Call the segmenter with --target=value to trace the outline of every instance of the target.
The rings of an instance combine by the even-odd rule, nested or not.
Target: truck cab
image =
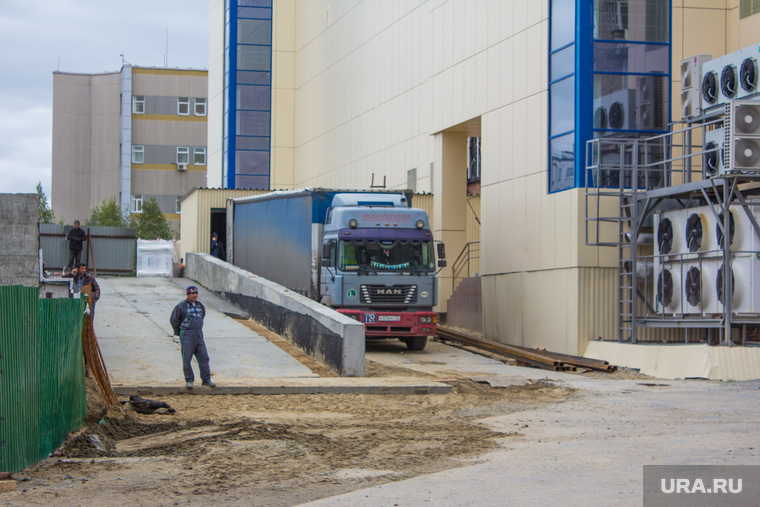
[[[325,220],[322,248],[322,302],[340,312],[365,324],[365,338],[397,338],[405,342],[411,350],[423,350],[429,337],[436,334],[437,315],[432,308],[437,304],[435,247],[427,213],[421,209],[410,208],[403,193],[348,193],[335,195]]]

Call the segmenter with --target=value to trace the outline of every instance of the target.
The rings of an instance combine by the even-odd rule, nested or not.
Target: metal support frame
[[[705,132],[720,125],[723,120],[719,118],[687,125],[670,133],[650,138],[628,139],[601,138],[588,141],[586,156],[587,164],[585,205],[586,215],[585,229],[586,245],[616,247],[618,251],[618,341],[639,342],[638,328],[684,328],[686,343],[693,339],[691,329],[718,329],[720,345],[735,346],[731,338],[733,329],[740,329],[742,344],[746,344],[748,325],[760,326],[760,315],[738,315],[733,312],[731,297],[726,297],[722,314],[705,314],[703,307],[699,314],[665,314],[656,312],[656,302],[651,300],[656,292],[656,281],[650,285],[645,277],[643,291],[639,286],[638,272],[640,267],[646,268],[647,256],[640,255],[641,249],[654,245],[646,231],[656,211],[708,205],[723,233],[721,247],[723,271],[731,274],[732,254],[729,241],[730,210],[739,205],[760,237],[760,226],[747,201],[747,196],[760,194],[760,167],[756,173],[723,174],[702,180],[701,169],[705,153],[701,145],[691,146],[694,139],[703,139]],[[618,216],[602,216],[603,200],[618,198]],[[724,294],[733,294],[733,276],[723,276]],[[615,238],[604,237],[604,223],[617,225]]]

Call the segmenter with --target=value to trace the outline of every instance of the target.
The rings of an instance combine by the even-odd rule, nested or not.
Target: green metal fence
[[[67,434],[82,425],[86,408],[81,334],[85,301],[81,299],[39,299],[39,289],[19,286],[2,286],[0,290],[0,472],[17,472],[48,457],[64,440]]]

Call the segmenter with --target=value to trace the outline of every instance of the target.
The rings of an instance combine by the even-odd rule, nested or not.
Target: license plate
[[[385,315],[381,315],[377,317],[380,322],[393,322],[400,321],[402,317],[398,316],[390,315],[391,316]]]

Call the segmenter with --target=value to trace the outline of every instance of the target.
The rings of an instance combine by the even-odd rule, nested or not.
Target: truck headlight
[[[424,222],[423,220],[419,220],[416,222],[416,226],[418,229],[422,229],[424,226]]]
[[[433,323],[434,321],[434,317],[421,317],[420,319],[420,323],[425,324]]]
[[[358,224],[357,220],[352,218],[352,219],[349,220],[348,224],[350,228],[355,229],[358,225]]]

